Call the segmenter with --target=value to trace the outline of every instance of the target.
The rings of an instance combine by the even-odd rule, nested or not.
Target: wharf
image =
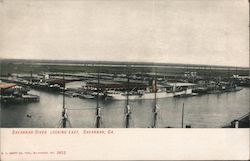
[[[12,96],[1,96],[1,103],[23,103],[38,102],[40,101],[40,97],[35,95],[29,94],[23,94],[23,95],[19,97],[11,95]]]

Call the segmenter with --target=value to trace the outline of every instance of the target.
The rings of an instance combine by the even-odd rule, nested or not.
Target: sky
[[[0,58],[35,59],[87,60],[149,62],[202,64],[217,65],[242,66],[245,67],[249,66],[249,5],[247,0],[133,0],[44,0],[0,0]]]

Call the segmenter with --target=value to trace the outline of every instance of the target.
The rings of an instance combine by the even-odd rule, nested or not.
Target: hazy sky
[[[55,59],[90,60],[127,61],[143,61],[152,62],[175,63],[214,64],[221,65],[244,66],[249,66],[249,33],[248,29],[249,13],[249,5],[247,0],[150,0],[101,0],[97,1],[85,0],[0,0],[0,52],[1,58]]]

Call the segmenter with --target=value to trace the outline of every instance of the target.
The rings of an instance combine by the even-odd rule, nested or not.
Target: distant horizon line
[[[103,63],[106,64],[125,65],[157,65],[161,66],[168,65],[188,65],[199,66],[203,66],[207,67],[209,66],[218,67],[243,68],[250,68],[250,65],[248,66],[227,65],[209,64],[204,64],[186,63],[173,63],[157,62],[139,61],[123,61],[115,60],[111,61],[105,60],[85,60],[67,59],[36,59],[32,58],[32,59],[27,58],[23,59],[19,58],[0,58],[0,60],[11,61],[26,61],[30,62],[31,61],[42,62],[46,62],[51,63],[56,62],[67,63],[65,64],[74,63],[78,64],[83,63],[94,63],[99,64]]]

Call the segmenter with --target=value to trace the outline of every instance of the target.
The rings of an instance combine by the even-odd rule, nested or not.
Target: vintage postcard
[[[249,66],[249,0],[83,0],[0,0],[0,88],[1,92],[0,125],[0,142],[1,160],[164,160],[249,160],[250,71]]]

